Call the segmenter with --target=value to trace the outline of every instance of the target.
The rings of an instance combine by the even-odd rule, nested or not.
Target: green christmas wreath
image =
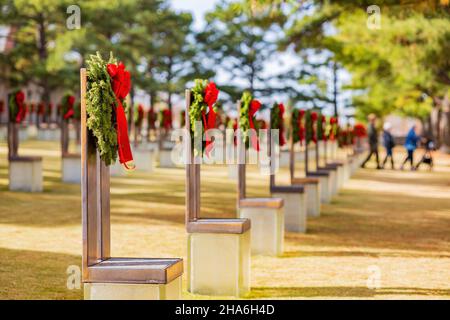
[[[116,118],[113,106],[116,106],[116,99],[111,84],[111,80],[107,70],[107,64],[116,64],[117,62],[111,52],[109,61],[104,60],[98,51],[96,55],[91,55],[87,63],[87,87],[86,100],[87,126],[94,136],[96,141],[96,147],[100,154],[100,158],[104,161],[106,165],[110,165],[116,162],[118,150],[117,135],[115,127],[116,125]]]
[[[293,138],[293,143],[296,143],[300,141],[300,125],[299,127],[300,111],[297,109],[292,110],[291,123]]]
[[[249,114],[251,101],[253,100],[253,98],[250,92],[246,91],[242,95],[241,99],[241,103],[239,117],[239,128],[241,132],[242,140],[242,141],[247,149],[248,149],[249,145],[249,139],[248,132],[250,128]]]
[[[23,95],[23,92],[19,89],[15,89],[9,96],[9,104],[8,102],[9,108],[9,116],[10,122],[16,122],[16,119],[19,113],[19,107],[17,103],[16,98],[19,95]]]
[[[206,99],[206,93],[208,86],[212,84],[208,80],[196,79],[194,82],[194,86],[191,90],[191,104],[189,110],[189,118],[191,138],[192,142],[192,146],[194,149],[194,156],[202,155],[205,148],[206,144],[203,140],[202,150],[198,150],[193,143],[197,137],[202,140],[203,136],[203,131],[205,130],[203,122],[202,114],[209,114],[208,109],[208,105]],[[195,125],[199,121],[203,124],[198,131]],[[217,108],[214,106],[213,108],[214,112],[217,112]],[[214,88],[216,91],[215,86],[214,84]]]

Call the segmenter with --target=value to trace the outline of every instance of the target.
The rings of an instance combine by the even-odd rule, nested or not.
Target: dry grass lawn
[[[323,206],[321,218],[308,220],[308,234],[286,233],[285,254],[281,257],[252,256],[252,290],[248,298],[318,298],[433,299],[450,299],[450,157],[439,156],[434,172],[424,170],[417,172],[367,169],[359,171],[330,205]],[[8,192],[8,171],[6,159],[6,145],[3,140],[0,144],[0,299],[82,299],[82,290],[70,290],[66,287],[68,266],[81,264],[81,235],[80,186],[61,183],[59,151],[57,142],[28,141],[21,144],[20,153],[26,155],[42,155],[44,159],[44,192],[39,194]],[[112,252],[114,256],[186,257],[186,235],[184,229],[184,169],[157,169],[153,174],[134,172],[125,177],[112,179]],[[202,215],[217,217],[233,217],[235,213],[236,186],[234,181],[228,179],[226,167],[208,167],[202,173]],[[248,182],[252,194],[258,196],[268,195],[268,179],[250,170]],[[374,270],[378,272],[380,288],[369,289],[367,283]],[[188,299],[212,298],[192,295],[183,290],[184,297]],[[280,180],[287,181],[287,171],[281,171]]]

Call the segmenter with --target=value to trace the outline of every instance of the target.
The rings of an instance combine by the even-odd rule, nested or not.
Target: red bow
[[[124,165],[129,170],[127,163],[133,160],[128,134],[128,130],[126,117],[122,103],[122,102],[128,94],[131,88],[130,72],[126,71],[124,65],[121,61],[118,65],[114,64],[107,64],[107,71],[111,79],[112,88],[115,94],[117,105],[116,104],[117,136],[119,159],[120,163]]]
[[[2,101],[0,101],[0,114],[3,113],[4,109],[4,102]]]
[[[318,118],[318,114],[316,112],[312,112],[311,114],[312,128],[312,141],[315,143],[317,143],[316,128],[315,130],[314,124],[317,120]]]
[[[305,138],[305,129],[302,124],[302,121],[305,114],[305,110],[299,110],[298,122],[297,124],[299,128],[299,139],[301,147],[303,145],[303,141]]]
[[[17,105],[18,109],[15,120],[16,123],[20,123],[24,120],[26,113],[26,109],[24,105],[25,98],[25,94],[21,91],[20,91],[16,93],[15,97],[15,101]]]
[[[163,119],[163,125],[164,129],[170,129],[172,126],[172,118],[171,111],[168,109],[164,109],[162,113]]]
[[[260,109],[261,105],[261,103],[257,100],[252,100],[250,104],[249,113],[249,124],[251,129],[256,130],[253,120],[254,114]],[[251,142],[254,149],[258,151],[260,150],[259,143],[256,133],[251,135]]]
[[[219,91],[216,86],[214,82],[210,82],[205,89],[204,98],[205,103],[208,105],[208,119],[206,119],[206,115],[205,111],[202,111],[202,115],[205,133],[207,138],[205,149],[206,156],[209,156],[209,153],[214,145],[210,144],[213,142],[209,140],[208,131],[210,129],[215,128],[216,118],[216,114],[213,108],[213,106],[218,99]]]
[[[67,112],[66,113],[63,117],[65,118],[63,119],[67,119],[71,118],[74,114],[74,109],[75,97],[73,96],[69,96],[67,100],[68,108]]]

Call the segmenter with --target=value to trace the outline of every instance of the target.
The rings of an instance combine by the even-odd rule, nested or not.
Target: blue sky
[[[195,21],[194,25],[197,30],[200,30],[204,25],[204,17],[205,13],[214,9],[215,5],[221,2],[223,0],[170,0],[172,7],[179,10],[185,11],[189,11],[194,15]],[[277,61],[267,62],[266,71],[269,75],[274,70],[280,71],[289,69],[289,67],[298,61],[296,55],[292,52],[281,54]],[[215,80],[223,83],[229,81],[226,76],[219,70]],[[342,94],[339,98],[339,109],[342,111],[344,100],[349,98],[348,92]],[[339,75],[342,82],[349,82],[349,75],[347,72],[340,70]],[[327,113],[331,114],[332,110],[331,106],[323,110]],[[279,99],[279,97],[270,97],[272,98]],[[331,81],[330,77],[327,81]]]
[[[220,2],[220,0],[170,0],[173,8],[178,9],[185,11],[189,11],[193,13],[195,17],[195,24],[196,28],[201,28],[204,22],[203,17],[206,12],[212,10],[216,4]]]

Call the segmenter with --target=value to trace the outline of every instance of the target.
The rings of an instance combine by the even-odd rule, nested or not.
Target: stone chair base
[[[181,282],[182,277],[181,276],[166,284],[138,284],[116,283],[84,283],[84,299],[87,300],[181,300]]]
[[[330,179],[331,190],[330,191],[331,197],[332,197],[338,194],[338,189],[339,191],[338,184],[338,168],[336,167],[331,167],[333,168],[327,167],[319,167],[319,171],[324,171],[329,173]]]
[[[110,258],[87,267],[83,272],[87,272],[84,287],[84,298],[87,300],[150,300],[179,299],[181,296],[181,283],[183,268],[183,261],[179,259],[117,258]]]
[[[15,157],[9,159],[9,190],[12,191],[39,192],[43,191],[42,157]]]
[[[172,149],[169,149],[163,148],[159,150],[159,167],[164,168],[176,168],[176,164],[174,162],[172,158]]]
[[[134,149],[133,151],[133,155],[134,163],[136,167],[136,170],[140,171],[149,172],[153,172],[154,168],[154,152],[150,150],[142,149]]]
[[[314,172],[308,172],[307,177],[313,178],[317,178],[319,180],[320,188],[320,199],[322,204],[327,204],[331,202],[332,194],[332,182],[330,178],[330,174],[327,172],[321,172],[316,171]]]
[[[307,210],[306,197],[303,186],[296,186],[282,187],[272,187],[271,190],[272,197],[284,199],[284,212],[285,230],[288,231],[301,233],[305,233],[307,229]]]
[[[307,206],[307,217],[320,217],[321,203],[321,191],[320,180],[316,178],[295,178],[291,181],[293,185],[302,185],[305,190]]]
[[[275,256],[281,255],[283,251],[284,235],[284,204],[282,199],[272,198],[248,198],[239,200],[239,217],[249,219],[251,222],[251,248],[252,254],[270,255]]]
[[[71,183],[80,184],[81,182],[81,156],[78,154],[66,154],[62,156],[62,181],[66,183]]]
[[[250,289],[250,278],[251,234],[249,220],[239,219],[200,219],[196,225],[188,225],[188,258],[187,265],[188,291],[195,294],[219,296],[230,296],[241,297],[248,293]]]
[[[326,169],[329,170],[329,169],[333,170],[336,174],[336,184],[337,182],[336,189],[336,193],[344,186],[346,179],[346,168],[344,163],[342,162],[331,162],[326,165]]]

